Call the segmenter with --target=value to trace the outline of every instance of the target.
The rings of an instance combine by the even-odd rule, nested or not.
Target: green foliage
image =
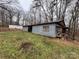
[[[61,41],[59,45],[58,43],[53,41],[51,42],[47,41],[52,39],[45,37],[41,36],[26,32],[3,32],[1,33],[0,34],[0,59],[79,59],[79,48],[71,45],[72,46],[65,46],[67,45],[62,46]],[[30,45],[29,46],[28,44],[29,48],[25,48],[25,47],[20,48],[22,45],[23,47],[22,43],[25,43],[31,44],[29,43],[33,44],[33,46],[32,44],[30,49]],[[26,44],[24,45],[27,46]]]

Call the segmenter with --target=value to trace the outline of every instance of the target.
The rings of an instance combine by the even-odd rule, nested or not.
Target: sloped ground
[[[26,32],[16,31],[18,32],[1,32],[0,35],[0,59],[79,59],[79,48],[78,44],[71,42],[63,40],[54,39],[46,37],[41,36]]]

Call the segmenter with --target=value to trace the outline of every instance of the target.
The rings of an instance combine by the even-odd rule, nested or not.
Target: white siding
[[[22,30],[23,28],[23,26],[15,25],[9,25],[9,28],[12,29],[18,29]]]
[[[47,32],[43,31],[43,26],[45,26],[45,25],[33,26],[32,31],[34,33],[47,36],[52,37],[56,37],[56,25],[54,24],[50,24],[48,25],[49,27],[49,31]]]

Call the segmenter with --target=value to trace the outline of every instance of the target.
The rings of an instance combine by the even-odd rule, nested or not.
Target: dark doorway
[[[29,26],[28,28],[28,32],[32,32],[32,26]]]

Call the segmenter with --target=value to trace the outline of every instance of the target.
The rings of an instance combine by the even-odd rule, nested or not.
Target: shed
[[[65,29],[65,25],[63,21],[57,21],[55,22],[43,23],[40,24],[30,25],[23,26],[23,30],[25,31],[32,32],[33,33],[42,35],[52,37],[61,37],[61,33],[65,31],[62,31]]]

